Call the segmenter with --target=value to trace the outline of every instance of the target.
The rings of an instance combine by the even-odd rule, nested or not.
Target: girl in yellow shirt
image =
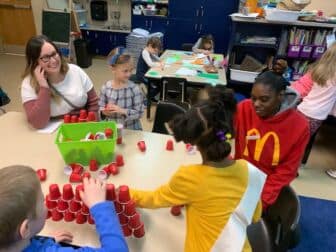
[[[250,164],[243,160],[233,160],[229,157],[231,150],[230,140],[233,134],[233,116],[236,109],[236,103],[232,91],[226,90],[220,100],[206,101],[194,107],[182,115],[178,115],[168,123],[168,127],[178,143],[180,141],[196,145],[202,157],[203,163],[180,167],[167,184],[163,185],[154,191],[131,190],[132,197],[140,208],[155,208],[168,207],[176,205],[186,205],[186,222],[187,226],[184,252],[229,251],[252,251],[246,237],[246,227],[252,220],[257,221],[261,215],[261,205],[259,200],[263,182],[259,183],[257,190],[251,185],[249,169]],[[256,167],[253,171],[259,173],[261,179],[263,175]],[[242,200],[243,196],[249,199],[248,204]],[[237,226],[240,231],[236,232]],[[255,192],[251,194],[251,189]]]

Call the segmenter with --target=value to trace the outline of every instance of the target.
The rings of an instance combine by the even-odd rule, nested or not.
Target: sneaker
[[[329,169],[327,170],[326,171],[327,175],[328,175],[333,178],[336,179],[336,169]]]

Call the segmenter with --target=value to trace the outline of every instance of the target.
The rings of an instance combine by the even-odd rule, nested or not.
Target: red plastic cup
[[[119,173],[119,169],[117,165],[115,163],[111,163],[108,167],[109,167],[111,174],[115,175],[114,176],[118,174]]]
[[[114,184],[106,184],[106,200],[113,201],[116,199],[115,187]]]
[[[81,109],[79,113],[79,119],[85,119],[86,121],[86,119],[88,115],[87,116],[87,111],[85,109]]]
[[[115,160],[118,167],[123,166],[124,166],[124,160],[122,155],[120,154],[116,155],[116,156]]]
[[[139,238],[143,237],[145,234],[144,224],[142,222],[141,224],[138,228],[133,230],[133,233],[134,237]]]
[[[181,208],[183,207],[179,206],[175,206],[171,207],[171,211],[170,209],[171,214],[175,216],[179,216],[181,213]]]
[[[86,178],[90,179],[88,178],[91,178],[91,174],[88,172],[84,172],[82,175],[82,179]]]
[[[166,150],[169,151],[173,151],[174,149],[174,144],[172,140],[168,140],[166,144]]]
[[[74,164],[70,164],[71,168],[73,169],[72,172],[72,173],[81,174],[83,173],[84,169],[84,167],[82,165],[75,163]]]
[[[82,123],[83,122],[87,122],[87,119],[86,118],[82,119],[80,118],[79,117],[78,122]]]
[[[53,221],[59,221],[63,219],[63,214],[56,209],[53,209],[51,213],[51,217]]]
[[[64,123],[70,123],[71,121],[71,115],[67,114],[65,115],[64,116]]]
[[[136,214],[136,205],[135,201],[131,200],[125,205],[124,215],[125,214],[127,216],[134,216],[132,215]]]
[[[63,190],[62,199],[66,201],[72,200],[74,197],[74,193],[72,187],[72,185],[70,184],[66,184],[63,186]]]
[[[87,121],[91,122],[96,121],[96,116],[95,112],[91,111],[89,111],[88,114]]]
[[[73,173],[70,175],[69,181],[72,183],[80,183],[82,182],[82,178],[81,174]]]
[[[69,210],[74,213],[79,212],[77,211],[81,210],[82,207],[80,202],[73,200],[72,200],[69,205]]]
[[[72,115],[71,118],[71,123],[77,123],[78,122],[78,118],[77,115]]]
[[[98,175],[100,179],[104,180],[108,178],[111,173],[110,167],[109,166],[105,166],[102,170],[100,170]]]
[[[85,139],[86,141],[90,140],[94,140],[95,138],[94,133],[93,135],[90,131],[86,136]]]
[[[89,215],[90,213],[89,208],[84,204],[82,204],[81,212],[85,215]]]
[[[47,195],[46,198],[45,204],[48,209],[51,210],[57,207],[57,201],[50,200],[49,195]]]
[[[132,235],[132,231],[129,227],[128,225],[122,225],[122,230],[125,237],[128,237]]]
[[[75,200],[77,201],[81,201],[80,193],[78,192],[83,191],[84,193],[84,188],[83,184],[80,184],[76,186],[75,195]]]
[[[61,194],[59,188],[57,184],[51,184],[49,187],[49,199],[52,200],[58,200],[61,196]]]
[[[146,145],[144,141],[139,141],[137,144],[139,149],[141,152],[145,152],[146,150]]]
[[[69,209],[69,204],[68,202],[61,199],[59,201],[58,199],[57,205],[57,209],[59,212],[63,212]]]
[[[43,168],[42,169],[38,169],[36,172],[38,176],[40,181],[45,181],[46,179],[47,174],[47,170]]]
[[[122,137],[118,137],[117,139],[117,143],[118,145],[122,144]]]
[[[87,215],[85,215],[80,212],[79,211],[76,215],[76,223],[79,224],[84,224],[87,220]]]
[[[109,138],[111,138],[113,135],[113,130],[110,128],[106,128],[104,132],[106,137]]]
[[[120,203],[126,203],[131,200],[129,190],[128,186],[124,185],[121,185],[119,188],[119,193],[118,198]]]
[[[99,165],[97,161],[98,160],[93,159],[91,161],[90,159],[89,167],[90,171],[97,171],[99,167]]]
[[[118,214],[123,212],[123,207],[120,203],[115,201],[114,203],[116,212]]]
[[[76,217],[74,213],[68,210],[64,213],[64,221],[66,222],[70,222],[74,221]]]
[[[89,215],[87,220],[89,224],[94,225],[95,223],[95,222],[92,216],[90,215]]]
[[[128,224],[129,220],[129,218],[122,213],[119,213],[118,215],[119,221],[121,225],[125,225]]]
[[[138,228],[141,224],[140,214],[139,213],[135,213],[134,215],[129,218],[129,222],[128,224],[130,228],[134,229]]]

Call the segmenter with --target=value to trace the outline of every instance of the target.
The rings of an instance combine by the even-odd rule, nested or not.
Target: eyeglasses
[[[54,52],[48,55],[45,55],[39,58],[43,63],[48,63],[52,57],[53,58],[55,59],[59,57],[59,56],[58,52],[54,51]]]

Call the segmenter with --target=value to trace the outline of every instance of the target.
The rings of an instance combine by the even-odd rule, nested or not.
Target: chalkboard
[[[42,20],[42,34],[45,35],[51,39],[52,41],[59,42],[69,43],[70,37],[70,13],[65,12],[61,12],[43,11]]]

